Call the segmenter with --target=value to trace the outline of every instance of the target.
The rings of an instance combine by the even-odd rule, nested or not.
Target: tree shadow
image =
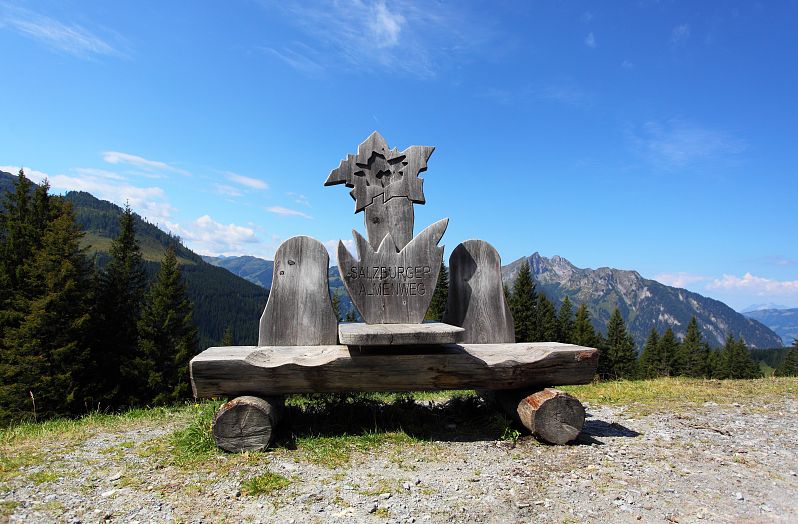
[[[314,400],[313,395],[302,396],[307,400],[299,405],[290,402],[286,407],[283,421],[279,426],[277,437],[279,444],[290,449],[295,448],[297,439],[308,437],[332,437],[378,433],[402,432],[415,439],[426,441],[458,441],[462,442],[499,440],[506,436],[513,423],[478,396],[469,395],[455,396],[444,402],[418,401],[407,395],[399,395],[390,403],[368,394],[349,394],[345,395],[319,395]]]

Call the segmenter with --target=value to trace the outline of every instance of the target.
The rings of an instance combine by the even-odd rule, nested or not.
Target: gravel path
[[[575,446],[545,446],[526,436],[517,442],[476,440],[388,444],[352,455],[348,464],[333,469],[303,460],[296,450],[284,449],[243,457],[222,456],[195,467],[180,466],[163,458],[169,455],[169,434],[186,423],[185,419],[165,424],[143,423],[138,428],[98,434],[76,443],[49,442],[45,451],[51,458],[42,463],[24,466],[0,488],[0,506],[9,522],[274,522],[285,523],[340,522],[641,522],[798,522],[798,400],[789,398],[770,403],[722,405],[709,403],[671,412],[638,416],[622,407],[589,406],[585,430]],[[254,496],[241,493],[242,481],[268,470],[291,479],[289,485],[272,493]]]

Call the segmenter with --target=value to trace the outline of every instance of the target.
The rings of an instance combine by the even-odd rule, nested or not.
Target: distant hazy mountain
[[[744,314],[755,311],[770,310],[789,309],[788,306],[781,305],[773,303],[765,303],[761,304],[754,304],[747,307],[739,311]]]
[[[746,317],[719,301],[683,289],[671,287],[643,277],[637,272],[610,268],[588,269],[577,268],[567,260],[558,256],[547,258],[535,253],[527,258],[539,290],[544,290],[548,297],[559,303],[567,295],[573,304],[585,303],[593,316],[595,327],[606,332],[606,324],[614,308],[618,306],[639,348],[643,345],[652,326],[662,333],[669,325],[678,336],[683,336],[691,317],[695,316],[705,339],[712,345],[721,345],[728,333],[743,337],[749,345],[758,348],[782,347],[782,342],[778,335],[762,324]],[[502,268],[503,279],[509,286],[513,282],[523,262],[522,258]]]
[[[790,345],[796,339],[798,339],[798,308],[781,308],[777,309],[764,309],[746,312],[744,316],[757,320],[771,329],[780,336],[786,345]]]

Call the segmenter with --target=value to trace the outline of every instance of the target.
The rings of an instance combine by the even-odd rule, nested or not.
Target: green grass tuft
[[[193,405],[193,417],[189,425],[185,428],[174,432],[171,438],[174,459],[179,464],[184,464],[206,459],[219,452],[212,435],[212,424],[215,413],[225,401],[210,401]]]
[[[248,495],[253,496],[263,494],[269,494],[282,489],[290,485],[291,481],[287,478],[281,475],[268,471],[266,473],[243,481],[241,485],[241,491],[243,495]]]
[[[315,436],[301,437],[296,440],[297,448],[304,456],[308,462],[330,468],[340,467],[349,463],[354,452],[366,452],[380,447],[387,444],[402,445],[417,444],[419,440],[402,432],[378,432],[374,431],[356,435],[345,434],[337,436]]]

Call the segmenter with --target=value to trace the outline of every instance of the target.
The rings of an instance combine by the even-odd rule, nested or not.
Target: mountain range
[[[651,328],[655,327],[661,334],[670,326],[678,336],[683,336],[691,317],[695,316],[705,338],[713,346],[723,345],[727,333],[743,337],[750,346],[757,348],[781,347],[783,343],[779,336],[759,321],[747,318],[721,302],[683,289],[671,287],[643,277],[637,272],[609,268],[589,269],[578,268],[561,256],[548,258],[536,253],[524,259],[520,259],[502,267],[502,278],[510,288],[524,260],[528,261],[538,288],[558,305],[567,295],[573,304],[585,303],[592,314],[594,328],[605,332],[607,322],[615,306],[618,306],[638,347],[642,348]],[[248,256],[244,257],[205,257],[206,261],[228,269],[263,286],[270,286],[273,265],[271,261]],[[335,266],[329,269],[331,291],[341,296],[342,312],[347,311],[350,303]]]
[[[777,309],[760,309],[744,312],[743,314],[766,325],[782,338],[785,344],[789,345],[796,339],[798,339],[798,308],[779,308]]]

